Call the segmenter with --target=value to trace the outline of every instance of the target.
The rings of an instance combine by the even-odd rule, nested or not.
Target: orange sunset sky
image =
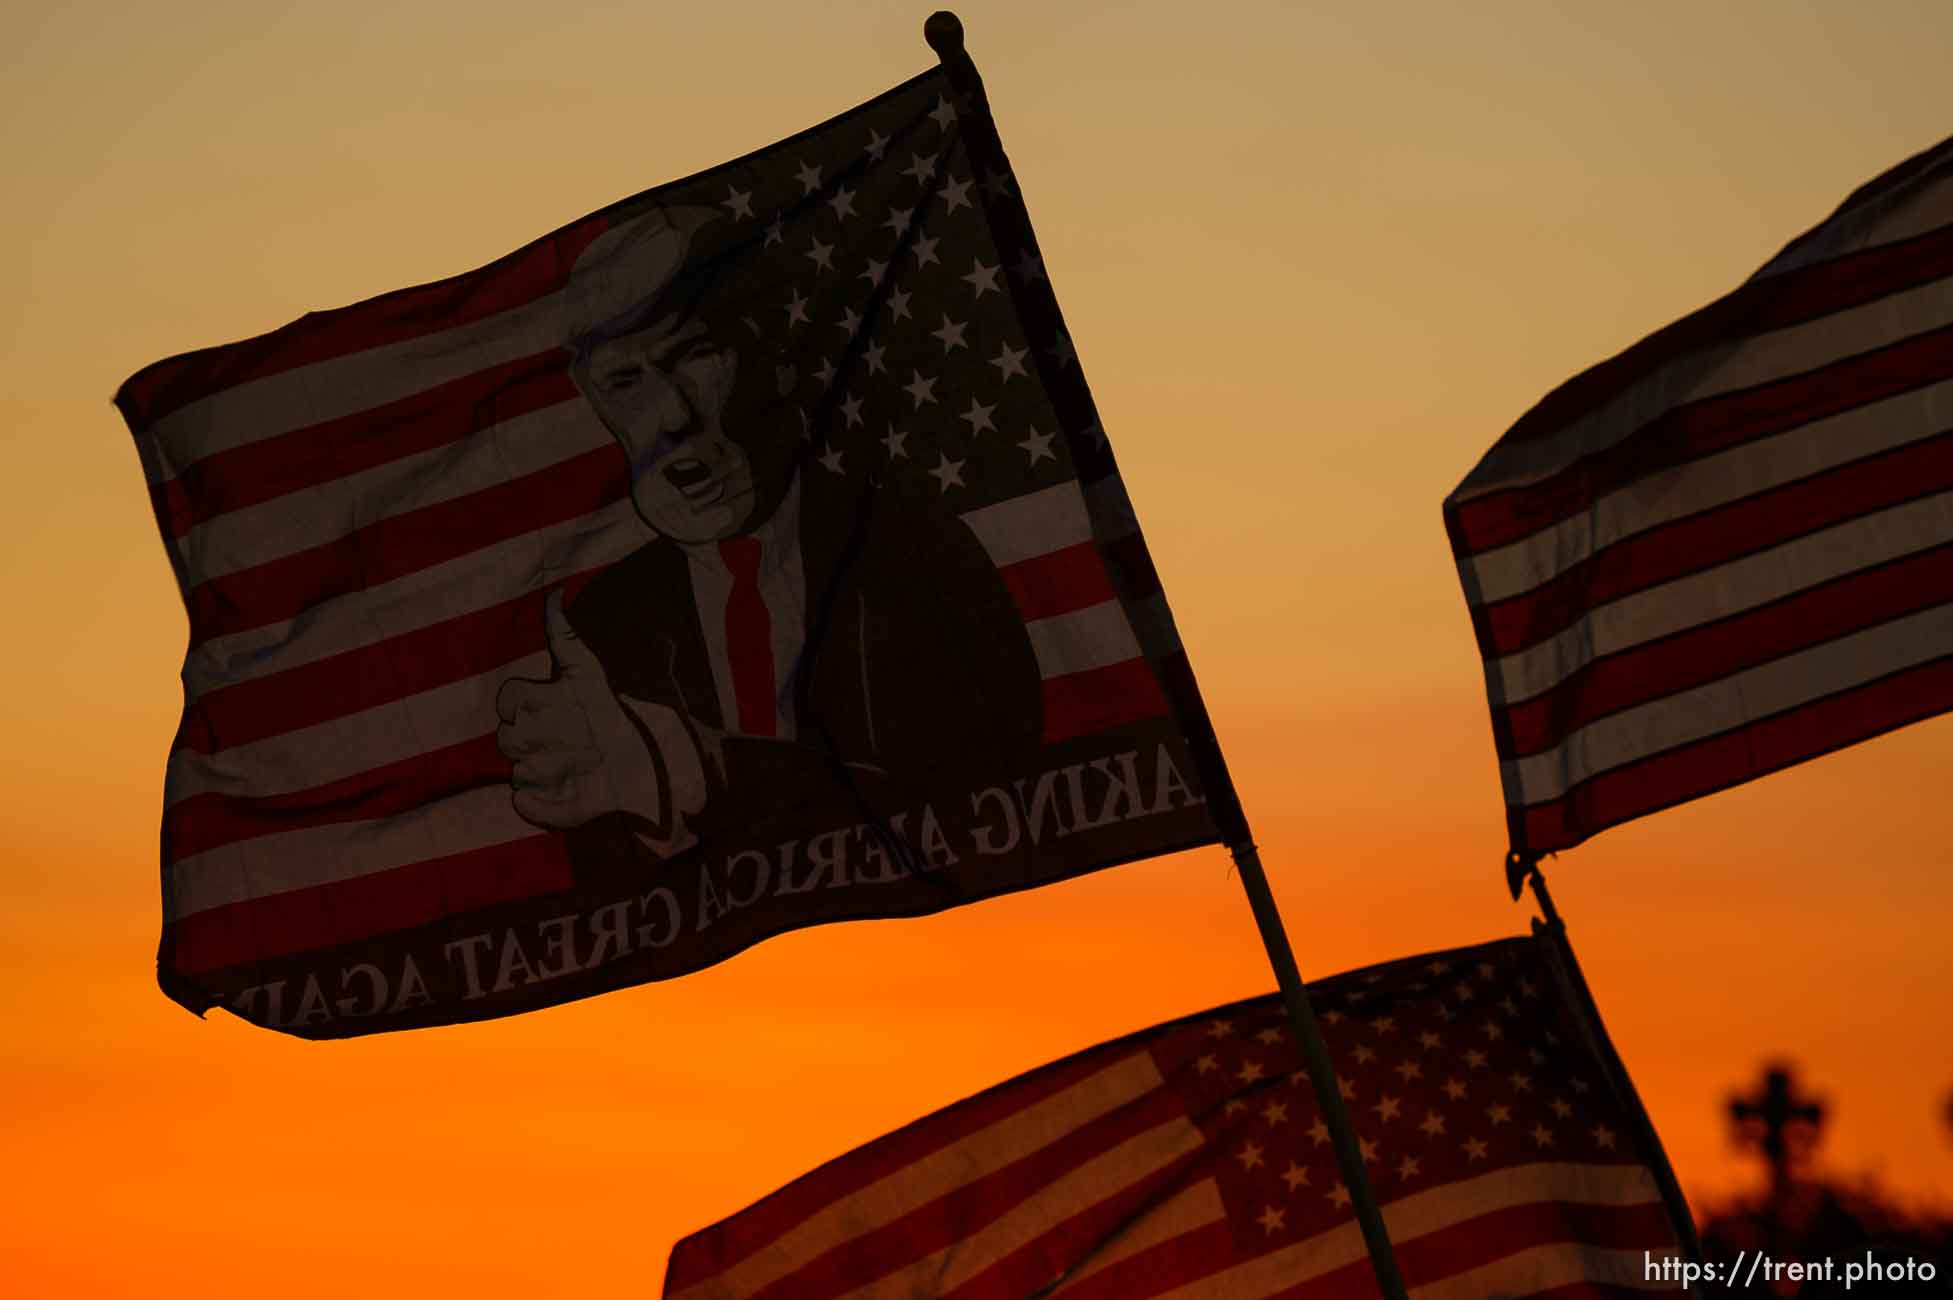
[[[11,9],[0,59],[0,355],[8,621],[0,775],[0,1294],[277,1297],[655,1293],[671,1243],[837,1153],[988,1084],[1106,1037],[1274,985],[1221,848],[1142,863],[929,919],[832,926],[775,939],[702,974],[499,1022],[316,1045],[177,1008],[154,987],[158,824],[187,626],[112,391],[160,356],[262,332],[302,313],[469,269],[619,197],[738,155],[838,112],[933,64],[917,4],[447,3],[283,5],[230,0],[133,7],[81,0]],[[1555,384],[1729,289],[1867,178],[1953,131],[1953,29],[1944,0],[1695,4],[996,3],[960,9],[1075,340],[1259,839],[1305,976],[1522,931],[1532,911],[1505,896],[1503,811],[1479,665],[1440,519],[1440,501],[1508,424]],[[1781,1053],[1832,1106],[1822,1166],[1943,1207],[1953,1203],[1953,992],[1953,719],[1942,718],[1605,834],[1548,866],[1596,997],[1692,1197],[1750,1189],[1758,1172],[1730,1148],[1722,1101]]]

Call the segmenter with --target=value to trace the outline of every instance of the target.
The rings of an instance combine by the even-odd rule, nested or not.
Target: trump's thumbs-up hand
[[[656,703],[622,699],[612,690],[601,662],[568,621],[560,589],[549,594],[544,615],[553,671],[549,680],[513,678],[505,682],[497,696],[498,747],[512,762],[513,808],[526,820],[544,829],[570,829],[613,811],[632,814],[646,825],[639,832],[651,846],[669,852],[690,838],[682,827],[682,815],[700,810],[706,783],[697,750],[678,712]]]

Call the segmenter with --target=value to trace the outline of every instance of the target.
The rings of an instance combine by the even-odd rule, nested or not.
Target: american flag
[[[1030,1072],[845,1155],[674,1248],[664,1293],[671,1300],[926,1296],[1140,1300],[1155,1297],[1375,1296],[1376,1282],[1281,1002],[1270,995],[1156,1027]],[[1638,1102],[1603,1066],[1588,1024],[1561,983],[1551,939],[1541,935],[1406,959],[1311,984],[1310,991],[1405,1279],[1418,1297],[1597,1296],[1663,1288],[1647,1268],[1681,1249],[1652,1172],[1660,1153],[1641,1148]]]
[[[565,288],[578,257],[605,233],[652,209],[707,213],[715,258],[740,270],[745,326],[797,367],[801,474],[921,501],[981,542],[1017,609],[1042,682],[1042,741],[1053,764],[1087,763],[1091,739],[1203,733],[1197,694],[1007,163],[971,145],[964,118],[988,107],[958,100],[937,69],[828,122],[743,158],[620,202],[472,273],[303,318],[258,338],[175,357],[139,372],[118,392],[190,618],[183,720],[169,757],[163,830],[164,988],[193,1008],[224,1002],[283,979],[295,999],[308,969],[380,962],[389,936],[453,937],[480,911],[563,895],[574,883],[562,840],[517,816],[497,735],[496,692],[511,677],[548,678],[544,600],[556,588],[575,593],[654,537],[633,509],[626,455],[575,388],[565,343]],[[957,882],[960,892],[842,908],[848,916],[911,913],[1217,837],[1204,808],[1164,828],[1158,842],[1074,840],[1072,853]],[[659,954],[661,976],[724,957],[679,943]],[[415,972],[436,1005],[453,993],[423,962]],[[605,981],[564,980],[543,1001],[593,991]],[[279,1027],[330,1034],[328,990],[320,1020]],[[446,1015],[416,998],[409,1024]]]
[[[1483,659],[1514,852],[1522,857],[1569,847],[1606,827],[1764,774],[1953,708],[1953,139],[1874,179],[1730,294],[1565,384],[1520,419],[1446,500],[1444,513]]]

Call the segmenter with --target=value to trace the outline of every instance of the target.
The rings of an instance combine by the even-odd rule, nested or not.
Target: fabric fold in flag
[[[1563,385],[1517,422],[1445,501],[1444,516],[1484,664],[1513,852],[1519,860],[1571,847],[1606,827],[1749,780],[1953,708],[1953,138],[1871,181],[1732,293]]]
[[[198,1013],[214,1004],[282,1032],[325,1038],[504,1015],[701,968],[784,930],[839,920],[915,915],[1241,834],[1241,816],[1007,161],[996,153],[983,102],[959,99],[938,69],[767,149],[619,202],[469,274],[302,318],[260,337],[147,367],[118,392],[190,620],[184,715],[169,758],[163,829],[163,988]]]
[[[930,1296],[1146,1300],[1153,1297],[1374,1297],[1376,1284],[1280,999],[1269,995],[1155,1027],[1030,1072],[849,1153],[674,1247],[665,1288],[667,1300]],[[1674,1257],[1681,1248],[1656,1182],[1660,1152],[1642,1149],[1638,1102],[1601,1058],[1546,935],[1409,958],[1311,984],[1311,993],[1406,1281],[1418,1296],[1613,1294],[1656,1289],[1644,1261]]]

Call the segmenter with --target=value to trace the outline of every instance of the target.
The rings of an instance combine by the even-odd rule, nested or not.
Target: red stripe
[[[114,399],[131,428],[139,434],[172,412],[225,389],[293,369],[456,328],[520,307],[560,289],[579,255],[609,224],[601,214],[584,218],[476,270],[441,281],[397,291],[334,310],[312,313],[257,338],[172,357],[145,368],[124,383]]]
[[[1187,1184],[1187,1174],[1207,1153],[1198,1151],[1128,1185],[1114,1190],[1067,1217],[1055,1218],[1048,1229],[955,1287],[941,1292],[942,1300],[1023,1300],[1082,1262],[1112,1238],[1127,1220],[1151,1205],[1158,1206]]]
[[[1048,1145],[983,1176],[949,1189],[930,1202],[832,1246],[798,1268],[750,1294],[747,1300],[813,1300],[846,1294],[953,1245],[990,1224],[1073,1169],[1154,1127],[1185,1116],[1177,1097],[1167,1091],[1155,1091],[1057,1135]]]
[[[1551,802],[1507,810],[1514,845],[1523,851],[1543,853],[1569,848],[1606,827],[1747,781],[1953,708],[1953,656],[1946,656],[1727,732],[1663,752],[1591,778]]]
[[[1012,595],[1022,619],[1026,622],[1068,613],[1116,598],[1105,564],[1095,544],[1087,541],[1001,567],[997,572]]]
[[[1898,504],[1953,489],[1953,431],[1942,433],[1628,537],[1573,565],[1536,589],[1484,606],[1481,649],[1486,659],[1507,655],[1548,639],[1603,604]]]
[[[262,797],[241,797],[207,793],[188,797],[166,808],[163,821],[163,858],[166,867],[200,852],[266,835],[385,818],[486,787],[508,784],[511,764],[500,752],[494,730],[472,739],[363,771],[353,776],[298,791]]]
[[[1131,1043],[1121,1040],[1028,1073],[878,1139],[800,1178],[732,1218],[684,1239],[674,1247],[667,1272],[666,1293],[684,1289],[723,1272],[748,1255],[767,1246],[809,1217],[894,1173],[1072,1087],[1131,1052]]]
[[[1509,759],[1555,748],[1572,732],[1604,716],[1706,683],[1748,668],[1942,603],[1953,602],[1953,542],[1814,587],[1745,613],[1599,659],[1544,694],[1507,708],[1507,727],[1498,729],[1499,756]]]
[[[1163,716],[1170,710],[1152,667],[1143,657],[1043,680],[1044,744],[1052,744],[1098,731]]]
[[[427,924],[491,905],[555,892],[571,886],[571,871],[561,835],[546,833],[499,845],[417,862],[387,871],[209,909],[178,920],[166,928],[173,937],[174,969],[186,975],[333,946]]]
[[[1789,256],[1808,243],[1822,236],[1826,229],[1841,218],[1856,215],[1857,210],[1928,171],[1953,159],[1953,137],[1938,145],[1922,151],[1862,185],[1850,194],[1827,221],[1793,240],[1772,260],[1772,264]]]
[[[1946,326],[1771,383],[1669,408],[1620,442],[1587,456],[1537,483],[1489,494],[1449,508],[1454,546],[1460,558],[1512,543],[1591,508],[1598,499],[1621,487],[1713,453],[1784,431],[1953,376],[1953,326]]]
[[[544,605],[548,589],[538,589],[501,603],[315,661],[210,691],[188,704],[174,748],[209,754],[315,725],[481,674],[546,648]],[[558,583],[569,602],[602,570],[601,566],[579,572]]]
[[[590,514],[628,495],[629,469],[621,448],[609,444],[540,470],[467,495],[388,517],[314,547],[195,585],[187,595],[194,647],[212,639],[283,621],[328,600],[368,589],[538,529]]]
[[[1144,1249],[1103,1268],[1070,1286],[1064,1293],[1064,1300],[1139,1300],[1145,1296],[1163,1294],[1223,1270],[1237,1261],[1234,1233],[1225,1217]],[[1115,1239],[1104,1244],[1108,1247],[1117,1244]],[[1089,1263],[1089,1254],[1079,1264]]]
[[[575,397],[564,351],[551,348],[373,408],[216,453],[180,469],[176,477],[151,487],[152,497],[168,536],[181,538],[192,528],[222,514],[325,483],[460,440],[493,425]]]
[[[1669,362],[1704,349],[1814,320],[1953,274],[1953,226],[1941,226],[1922,235],[1846,255],[1804,268],[1747,282],[1728,295],[1654,333],[1617,356],[1580,374],[1546,396],[1506,433],[1500,443],[1533,441],[1550,437],[1604,405]],[[1794,248],[1824,230],[1822,224],[1788,246]]]

